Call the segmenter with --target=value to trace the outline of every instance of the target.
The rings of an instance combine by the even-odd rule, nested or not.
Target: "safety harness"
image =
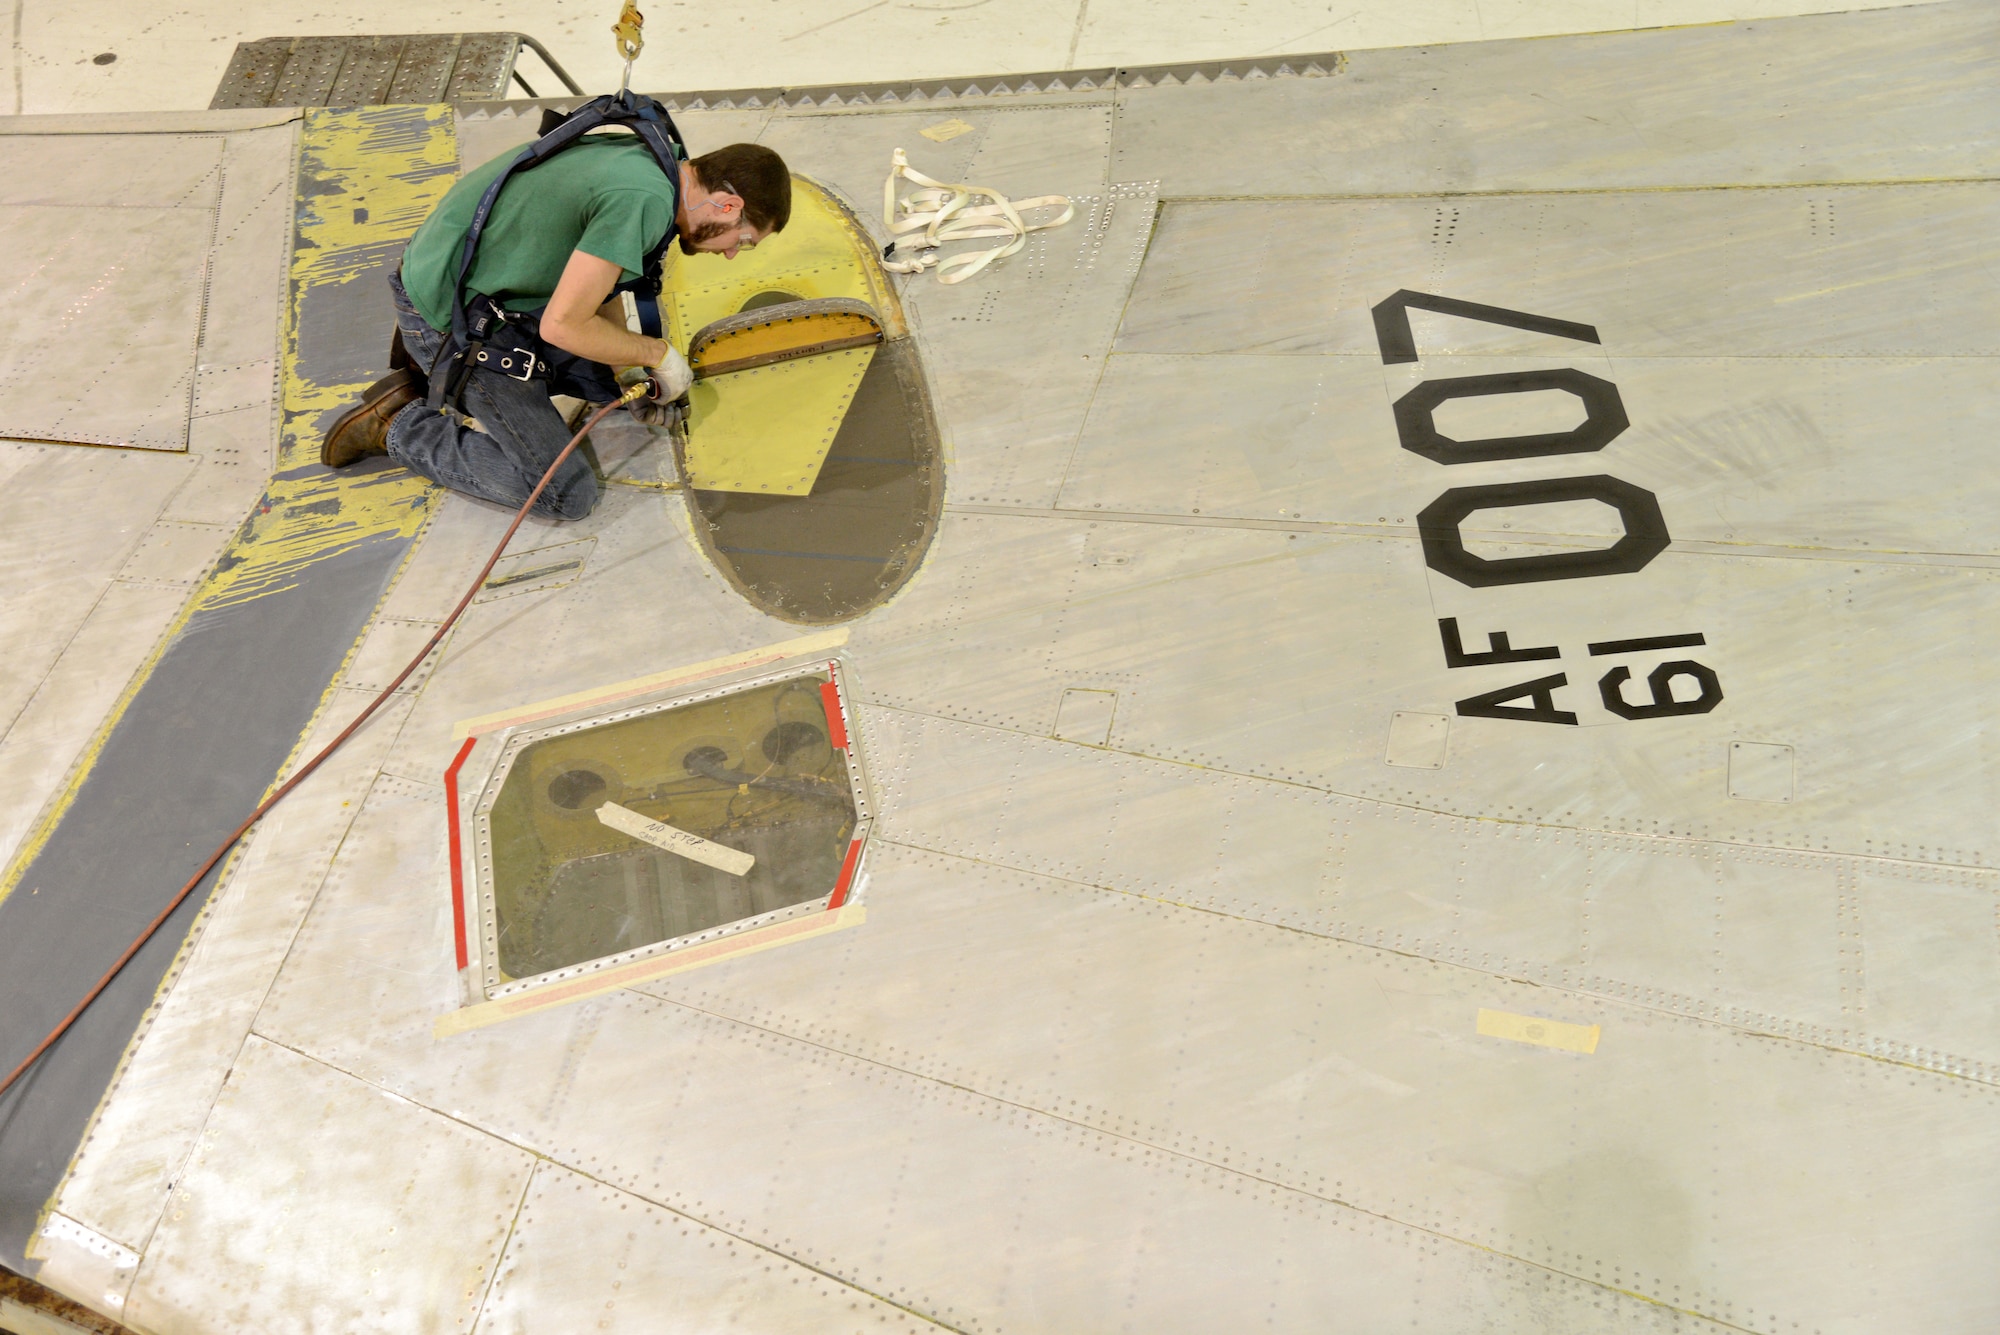
[[[588,133],[608,126],[629,128],[642,141],[679,194],[679,166],[689,158],[683,139],[666,109],[653,98],[627,91],[595,98],[566,115],[545,111],[541,137],[525,148],[488,186],[479,201],[466,234],[454,287],[450,339],[428,373],[429,403],[436,410],[462,411],[462,395],[472,370],[479,366],[521,380],[549,377],[550,367],[541,355],[539,334],[522,327],[535,317],[508,311],[493,297],[465,290],[484,228],[504,187],[516,174],[534,168],[581,141]],[[615,290],[635,297],[642,332],[658,337],[660,328],[657,300],[661,285],[663,257],[677,230],[671,223],[659,243],[645,254],[640,279],[619,283]]]

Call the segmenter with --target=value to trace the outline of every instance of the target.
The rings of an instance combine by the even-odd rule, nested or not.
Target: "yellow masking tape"
[[[924,137],[938,143],[943,143],[972,131],[975,127],[956,117],[921,129],[918,132]]]
[[[865,907],[851,904],[836,909],[786,921],[589,975],[579,979],[465,1007],[439,1017],[434,1024],[434,1038],[442,1039],[504,1020],[615,991],[628,986],[827,934],[865,922]]]
[[[758,666],[835,649],[847,643],[848,630],[837,628],[730,655],[464,720],[454,724],[454,741],[599,705],[662,688],[689,683],[736,669]]]
[[[1476,1032],[1481,1035],[1585,1054],[1594,1053],[1600,1036],[1600,1025],[1584,1026],[1483,1008],[1477,1014]]]

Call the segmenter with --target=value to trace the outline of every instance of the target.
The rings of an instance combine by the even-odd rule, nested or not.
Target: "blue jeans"
[[[520,380],[482,367],[473,369],[463,392],[463,410],[487,430],[473,429],[458,413],[437,411],[421,400],[407,406],[390,423],[386,441],[388,457],[410,470],[452,490],[518,509],[573,434],[551,402],[551,394],[564,394],[601,403],[619,394],[610,369],[543,344],[537,349],[550,365],[551,379]],[[567,459],[538,499],[532,514],[571,521],[589,515],[598,498],[598,483],[581,447]],[[389,279],[404,347],[416,365],[427,370],[435,365],[450,336],[432,328],[410,301],[396,272]]]

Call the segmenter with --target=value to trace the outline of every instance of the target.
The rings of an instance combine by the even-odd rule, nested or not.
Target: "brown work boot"
[[[342,416],[329,431],[322,446],[321,463],[334,468],[344,468],[364,458],[386,454],[386,435],[390,419],[421,395],[408,369],[398,369],[369,387],[359,405]]]

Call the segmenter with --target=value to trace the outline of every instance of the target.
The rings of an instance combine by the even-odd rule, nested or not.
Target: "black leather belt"
[[[487,346],[478,349],[474,354],[474,361],[481,367],[492,370],[524,382],[537,377],[548,377],[549,365],[527,348],[503,349]]]

